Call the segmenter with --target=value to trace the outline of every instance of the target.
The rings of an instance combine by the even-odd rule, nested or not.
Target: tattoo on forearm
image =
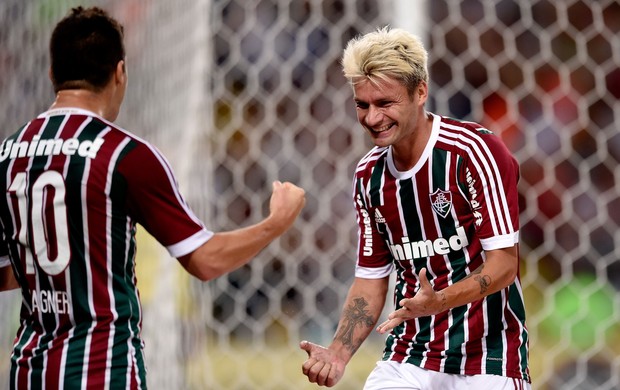
[[[365,308],[368,306],[368,302],[362,297],[354,299],[353,304],[349,305],[344,311],[341,326],[336,334],[335,339],[339,340],[343,345],[353,353],[355,353],[361,344],[363,339],[354,340],[354,331],[359,326],[370,328],[374,325],[375,321]]]
[[[465,279],[472,277],[474,277],[474,280],[478,281],[478,282],[480,286],[480,293],[483,294],[488,290],[492,282],[492,280],[490,276],[486,275],[482,275],[482,271],[484,267],[484,264],[481,265],[475,270],[464,278]]]
[[[446,292],[441,291],[437,293],[440,295],[441,303],[441,308],[442,310],[446,309],[447,305],[447,299],[445,293]]]
[[[491,278],[487,275],[480,275],[473,278],[480,283],[480,293],[483,294],[487,291],[491,283]]]

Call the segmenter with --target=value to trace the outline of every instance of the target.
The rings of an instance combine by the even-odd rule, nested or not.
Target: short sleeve
[[[517,187],[519,176],[519,168],[517,162],[499,138],[491,133],[480,134],[481,142],[472,149],[466,164],[462,179],[467,187],[466,191],[473,215],[477,232],[484,250],[498,249],[512,246],[518,242],[519,224],[518,192]]]
[[[368,202],[364,195],[362,180],[356,180],[354,184],[354,199],[357,223],[358,225],[358,251],[355,275],[357,277],[369,279],[377,279],[382,278],[391,274],[394,268],[391,255],[387,248],[383,237],[377,228],[375,217],[369,207],[367,206]]]
[[[180,257],[193,251],[210,239],[213,235],[196,216],[187,204],[179,190],[175,176],[169,164],[162,154],[152,146],[140,143],[124,157],[119,167],[119,171],[125,179],[127,188],[127,205],[128,213],[140,224],[159,242],[166,247],[172,257]]]

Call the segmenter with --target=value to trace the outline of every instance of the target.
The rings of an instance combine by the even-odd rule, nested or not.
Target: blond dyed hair
[[[386,26],[370,33],[351,39],[343,53],[341,62],[344,75],[352,86],[363,80],[368,80],[373,83],[390,78],[400,81],[412,95],[420,82],[428,83],[428,72],[427,68],[428,54],[419,38],[405,30],[397,28],[392,29]]]

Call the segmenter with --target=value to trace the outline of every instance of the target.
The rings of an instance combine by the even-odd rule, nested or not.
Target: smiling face
[[[421,82],[413,94],[409,94],[405,86],[396,79],[389,78],[372,83],[368,78],[358,82],[353,85],[357,116],[360,123],[367,131],[376,146],[392,146],[403,151],[411,149],[414,145],[418,130],[425,125],[424,103],[427,97],[427,90],[425,82]]]

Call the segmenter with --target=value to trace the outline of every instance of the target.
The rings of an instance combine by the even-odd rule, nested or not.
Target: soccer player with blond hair
[[[382,28],[349,41],[342,58],[343,70],[353,89],[358,121],[375,145],[358,163],[354,175],[353,194],[359,232],[355,278],[349,291],[333,341],[326,347],[303,340],[299,346],[309,354],[301,369],[311,382],[330,387],[338,383],[348,362],[377,324],[388,293],[390,274],[397,274],[392,298],[397,308],[375,329],[386,336],[383,356],[367,379],[364,389],[422,389],[463,390],[529,389],[528,340],[523,295],[519,275],[519,215],[517,185],[520,166],[499,138],[479,124],[452,119],[425,110],[428,92],[427,52],[417,37],[402,29]]]

